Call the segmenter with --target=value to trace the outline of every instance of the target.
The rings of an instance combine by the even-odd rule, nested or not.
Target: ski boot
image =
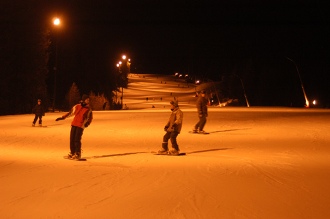
[[[168,152],[169,155],[179,155],[179,150],[177,150],[173,148],[173,149]]]
[[[77,152],[74,154],[73,154],[71,159],[78,160],[81,158],[81,154]]]
[[[158,154],[168,154],[168,143],[164,142],[162,144],[162,150],[161,148],[158,152]]]

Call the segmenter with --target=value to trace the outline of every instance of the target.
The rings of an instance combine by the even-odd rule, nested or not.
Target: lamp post
[[[121,75],[122,71],[121,68],[122,62],[120,61],[115,65],[117,66],[119,75],[116,80],[116,86],[122,86],[121,78],[122,74]],[[118,101],[117,88],[116,91],[116,104]]]
[[[122,89],[121,101],[121,105],[123,108],[123,103],[124,89],[123,91],[124,86],[127,86],[127,80],[128,74],[130,71],[131,60],[125,55],[122,55],[122,61],[120,61],[115,65],[118,67],[118,71],[120,76],[121,81],[120,82]]]
[[[240,77],[236,74],[234,74],[235,76],[239,78],[243,89],[244,95],[246,102],[247,107],[250,107],[250,105],[248,101],[245,89],[243,82],[244,81],[240,78],[242,77]]]
[[[128,73],[130,73],[130,71],[131,59],[128,59],[127,62]]]
[[[57,79],[57,70],[58,54],[58,37],[56,34],[55,51],[55,57],[53,70],[54,72],[54,80],[53,97],[53,102],[52,104],[53,112],[55,112],[56,93]],[[61,23],[60,19],[58,18],[54,18],[53,20],[53,24],[57,29]]]
[[[309,105],[309,102],[305,91],[301,77],[299,71],[298,67],[294,61],[288,57],[285,57],[294,64],[296,68],[296,70],[298,74],[300,81],[300,82],[302,89],[303,95],[304,93],[305,103],[307,105],[305,105],[308,109]]]

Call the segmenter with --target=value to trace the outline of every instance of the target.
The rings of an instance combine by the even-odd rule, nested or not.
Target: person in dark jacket
[[[42,126],[42,118],[45,114],[45,111],[43,105],[41,103],[41,98],[40,100],[39,98],[37,103],[32,110],[32,113],[35,114],[34,121],[33,119],[32,126],[35,126],[37,120],[39,119],[39,126]]]
[[[198,115],[199,120],[194,127],[193,132],[198,133],[205,133],[204,128],[205,125],[207,120],[206,119],[208,115],[208,107],[207,109],[208,100],[205,96],[205,91],[201,91],[198,98],[196,103]]]
[[[63,120],[71,116],[74,116],[73,120],[71,124],[70,139],[70,153],[68,154],[68,158],[71,159],[80,159],[81,157],[81,140],[83,133],[84,129],[88,127],[91,123],[93,119],[92,109],[90,108],[89,103],[90,100],[88,95],[83,95],[80,103],[75,105],[70,111],[61,117],[57,118],[56,121]]]
[[[163,130],[167,132],[166,133],[163,137],[162,149],[158,151],[158,153],[163,154],[167,154],[178,155],[180,150],[176,139],[180,132],[182,127],[183,117],[183,112],[179,109],[178,102],[174,100],[170,102],[171,106],[171,110],[172,112],[168,121]],[[171,140],[172,148],[170,151],[168,148],[168,140]]]

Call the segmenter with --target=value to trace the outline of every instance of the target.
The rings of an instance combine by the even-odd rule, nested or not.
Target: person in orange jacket
[[[61,117],[57,118],[56,121],[63,120],[71,116],[74,116],[73,120],[71,124],[70,139],[70,153],[68,154],[68,158],[71,159],[80,159],[81,157],[81,140],[83,133],[84,129],[88,127],[91,123],[93,119],[92,109],[91,109],[89,105],[89,100],[90,102],[89,96],[84,94],[80,103],[73,106],[71,110],[67,113]]]

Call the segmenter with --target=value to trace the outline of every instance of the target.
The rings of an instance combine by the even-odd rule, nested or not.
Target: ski
[[[155,155],[171,156],[183,156],[187,154],[183,152],[182,152],[178,154],[173,154],[163,153],[159,153],[154,151],[150,152]]]
[[[74,159],[69,158],[69,156],[65,156],[62,158],[74,161],[87,161],[87,159],[86,158]]]
[[[204,132],[200,133],[200,132],[189,131],[189,133],[194,134],[198,134],[202,135],[211,134],[208,132]]]

